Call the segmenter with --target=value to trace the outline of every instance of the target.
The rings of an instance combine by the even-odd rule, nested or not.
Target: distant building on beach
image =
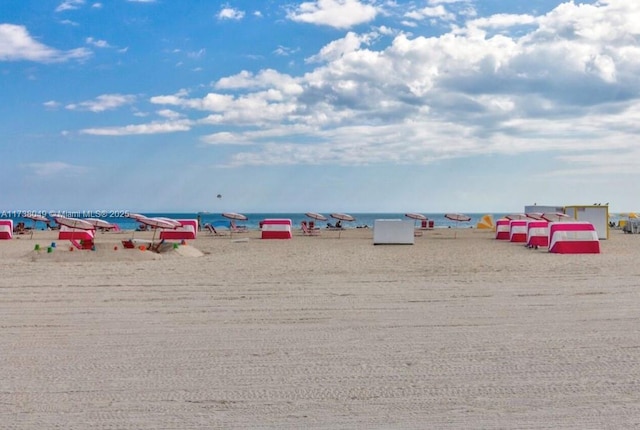
[[[564,213],[564,206],[554,205],[538,205],[534,203],[534,205],[528,205],[524,207],[524,213],[553,213],[557,212]]]

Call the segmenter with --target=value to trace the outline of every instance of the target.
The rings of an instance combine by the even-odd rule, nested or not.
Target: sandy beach
[[[494,232],[470,229],[439,229],[424,232],[414,245],[373,245],[371,229],[353,229],[342,232],[323,231],[319,237],[306,237],[297,230],[292,240],[259,240],[259,231],[220,237],[202,231],[197,240],[163,254],[122,249],[120,241],[131,236],[131,232],[97,234],[97,251],[71,251],[63,241],[50,254],[44,250],[57,233],[41,231],[0,243],[0,313],[0,429],[469,429],[616,429],[640,427],[640,237],[613,230],[598,255],[559,255],[493,239]]]

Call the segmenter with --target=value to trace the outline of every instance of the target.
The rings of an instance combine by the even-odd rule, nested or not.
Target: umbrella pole
[[[157,232],[157,228],[158,227],[154,228],[154,232],[152,238],[150,249],[151,250],[153,250],[154,249],[156,233]]]

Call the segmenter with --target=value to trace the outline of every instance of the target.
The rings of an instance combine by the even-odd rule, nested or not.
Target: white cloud
[[[109,48],[110,46],[107,42],[103,40],[95,39],[92,37],[87,37],[85,40],[87,44],[100,48]]]
[[[184,115],[180,113],[173,110],[168,109],[164,109],[156,112],[159,116],[172,120],[175,120],[183,117]]]
[[[185,92],[151,97],[149,101],[160,109],[157,113],[170,122],[83,131],[90,134],[117,135],[193,130],[202,130],[202,142],[214,145],[231,145],[239,149],[226,165],[310,164],[360,165],[381,163],[417,164],[477,155],[547,152],[570,165],[566,171],[587,167],[607,151],[631,153],[640,131],[640,51],[636,41],[640,34],[640,4],[612,0],[589,5],[566,3],[543,16],[501,14],[472,20],[436,37],[418,36],[388,31],[384,34],[394,35],[389,44],[376,33],[347,32],[343,37],[329,42],[308,58],[309,70],[296,76],[273,69],[240,72],[215,80],[212,92],[197,94]],[[603,170],[617,161],[611,157],[601,157]],[[445,3],[453,8],[456,2],[430,2],[432,8]],[[310,5],[320,8],[319,2]]]
[[[276,55],[281,56],[289,56],[294,54],[300,50],[298,49],[291,48],[284,46],[279,46],[273,51]]]
[[[372,21],[379,12],[378,8],[371,4],[365,3],[359,0],[318,0],[311,2],[306,2],[302,3],[296,8],[288,12],[287,17],[293,21],[319,25],[323,25],[343,29],[349,28],[357,25]]]
[[[316,55],[312,56],[307,59],[307,62],[332,61],[338,60],[347,54],[358,51],[363,43],[367,43],[369,40],[369,36],[361,36],[349,31],[344,38],[333,41],[321,49],[321,51]]]
[[[74,176],[84,174],[89,170],[86,167],[74,165],[59,161],[50,161],[52,162],[32,163],[25,164],[21,166],[38,176],[43,176],[47,177],[64,175],[65,176]]]
[[[103,136],[120,136],[139,135],[162,134],[178,132],[190,131],[191,125],[189,121],[184,120],[182,121],[162,122],[164,123],[157,122],[142,124],[130,125],[119,127],[90,128],[81,130],[80,133],[83,134]]]
[[[197,59],[203,57],[205,54],[206,56],[206,49],[203,48],[197,51],[188,52],[186,56],[192,59]]]
[[[125,105],[131,104],[135,102],[136,96],[132,95],[112,94],[99,95],[95,100],[86,101],[78,103],[69,104],[65,107],[70,110],[78,110],[96,112],[96,113],[116,109]]]
[[[434,7],[427,7],[411,11],[405,14],[406,17],[417,20],[421,20],[431,18],[437,18],[448,21],[454,21],[456,17],[453,13],[448,12],[442,5],[439,5]]]
[[[84,48],[80,48],[67,51],[61,51],[47,46],[33,39],[24,26],[9,24],[0,24],[0,61],[30,61],[47,63],[56,62],[61,62],[76,59],[81,60],[91,55],[91,51]]]
[[[83,5],[85,4],[85,0],[65,0],[54,10],[57,12],[61,12],[69,10],[74,10],[79,8]]]
[[[223,7],[217,15],[218,19],[223,20],[240,20],[244,18],[245,13],[246,12],[235,9],[228,7]]]
[[[202,141],[208,144],[215,145],[250,145],[254,143],[246,136],[241,134],[227,132],[219,132],[202,137]]]
[[[247,71],[243,71],[236,75],[221,79],[214,84],[215,89],[241,89],[270,88],[288,94],[300,94],[303,90],[298,81],[290,76],[271,69],[261,70],[257,75]]]
[[[478,18],[470,21],[466,24],[470,27],[491,28],[507,28],[515,26],[537,24],[537,20],[535,16],[527,15],[501,14],[496,14],[489,17]]]
[[[42,104],[48,109],[56,109],[60,107],[60,103],[52,100],[45,102]]]

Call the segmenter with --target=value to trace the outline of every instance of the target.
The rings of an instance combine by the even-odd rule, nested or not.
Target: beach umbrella
[[[427,218],[426,216],[419,213],[406,213],[405,216],[411,219],[423,221],[421,220],[427,220]]]
[[[405,217],[415,220],[416,228],[417,226],[417,222],[420,221],[426,221],[427,219],[428,218],[424,215],[419,213],[407,213],[406,212]]]
[[[351,222],[355,221],[355,217],[345,213],[331,213],[330,215],[331,217],[340,221]],[[339,232],[339,239],[341,236],[341,229]]]
[[[467,222],[471,220],[471,217],[468,216],[463,214],[453,213],[447,213],[449,214],[445,214],[445,218],[458,222]]]
[[[95,230],[95,227],[90,223],[82,219],[65,217],[60,215],[52,215],[55,222],[61,226],[65,226],[71,228],[71,240],[73,240],[73,236],[76,229],[83,230]]]
[[[246,215],[238,213],[228,212],[224,212],[226,213],[222,213],[222,216],[229,219],[234,220],[246,221],[249,218]]]
[[[136,220],[143,224],[154,228],[154,232],[152,240],[152,245],[155,240],[157,229],[173,229],[177,228],[175,224],[164,219],[160,218],[151,218],[143,217]]]
[[[558,222],[570,217],[566,214],[561,212],[554,212],[552,213],[543,213],[542,218],[550,222]]]
[[[331,213],[330,216],[335,219],[341,220],[342,221],[351,222],[355,221],[355,218],[352,216],[348,214],[342,213]]]
[[[178,221],[174,219],[166,217],[156,217],[153,219],[157,219],[165,221],[174,226],[174,228],[178,228],[182,226],[182,224]]]
[[[128,213],[124,216],[126,217],[135,220],[136,222],[140,222],[140,219],[143,218],[147,218],[145,215],[137,213]],[[132,234],[132,239],[135,235],[135,233],[136,229],[134,229],[134,231]]]
[[[527,218],[530,218],[536,220],[544,220],[543,216],[544,214],[540,212],[534,212],[530,213],[527,213],[525,214]]]
[[[96,218],[85,218],[84,221],[86,221],[93,225],[95,227],[110,229],[115,228],[115,225],[104,220]]]
[[[228,219],[232,220],[232,222],[230,226],[230,239],[233,235],[233,233],[236,228],[234,221],[238,220],[239,221],[244,221],[249,220],[247,216],[243,214],[231,212],[224,212],[226,213],[222,213],[222,216]]]
[[[94,225],[87,221],[82,219],[65,217],[60,215],[54,215],[53,217],[55,222],[60,225],[68,227],[74,229],[89,230],[93,230],[95,229]]]
[[[445,218],[452,220],[456,222],[456,231],[457,229],[458,222],[467,222],[471,220],[471,217],[468,216],[463,214],[455,213],[449,213],[445,214]],[[457,237],[457,230],[454,234],[454,238]]]
[[[529,217],[525,214],[521,213],[517,213],[513,214],[510,214],[505,216],[506,219],[513,220],[524,220],[528,218]]]
[[[325,216],[321,214],[313,212],[309,212],[305,213],[306,216],[315,220],[323,221],[327,221],[328,218]]]
[[[37,214],[33,213],[31,214],[26,214],[25,213],[24,218],[29,219],[33,221],[33,227],[31,231],[31,239],[33,235],[33,231],[36,229],[36,225],[38,221],[43,222],[49,225],[50,221],[47,217]]]
[[[137,220],[141,218],[147,218],[146,216],[138,213],[129,213],[125,216],[128,218],[132,218],[131,219]]]

